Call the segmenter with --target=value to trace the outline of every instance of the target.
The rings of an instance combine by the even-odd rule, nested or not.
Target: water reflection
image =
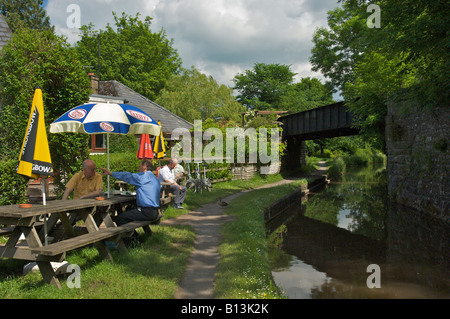
[[[273,252],[273,275],[276,282],[289,298],[449,298],[449,268],[448,261],[449,241],[448,237],[449,225],[406,209],[388,204],[386,197],[386,188],[383,175],[380,170],[361,169],[346,175],[341,181],[330,184],[327,189],[309,198],[291,217],[285,224],[287,231],[283,234],[282,251]],[[372,264],[380,265],[381,288],[367,288],[367,279],[372,273],[367,271],[367,267]]]

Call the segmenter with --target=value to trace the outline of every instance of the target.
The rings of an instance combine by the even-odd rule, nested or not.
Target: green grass
[[[175,218],[188,211],[197,209],[201,205],[217,201],[221,198],[224,198],[230,195],[246,190],[258,187],[268,183],[274,183],[283,179],[282,175],[278,174],[276,175],[256,176],[247,181],[239,180],[232,180],[213,184],[213,187],[211,192],[196,193],[191,190],[188,191],[183,207],[186,208],[182,210],[176,209],[170,206],[164,211],[165,218]]]
[[[283,294],[275,284],[272,277],[268,254],[269,242],[266,232],[263,211],[266,206],[292,192],[302,184],[306,183],[305,178],[286,185],[277,186],[266,189],[255,190],[244,194],[233,200],[226,208],[226,213],[239,217],[235,221],[224,224],[222,228],[222,243],[219,248],[220,258],[215,280],[215,291],[217,298],[230,299],[263,299],[284,298]]]
[[[130,298],[166,299],[173,298],[177,286],[183,275],[187,261],[194,244],[195,234],[192,228],[184,226],[152,226],[153,235],[147,239],[141,247],[130,249],[128,254],[123,255],[113,251],[114,265],[101,259],[96,248],[86,248],[70,252],[66,259],[69,263],[79,265],[81,270],[81,289],[69,288],[66,284],[69,274],[64,276],[58,276],[62,286],[62,291],[43,283],[41,273],[32,273],[22,277],[22,268],[28,262],[0,258],[0,299],[35,299],[39,298],[54,299],[65,298],[63,299]],[[166,210],[164,218],[174,218],[197,208],[202,205],[241,191],[282,180],[281,175],[263,177],[256,177],[248,181],[239,180],[217,183],[211,192],[200,194],[189,192],[184,205],[187,209],[181,210],[170,208]],[[263,250],[265,246],[265,237],[260,237],[265,229],[258,229],[255,233],[257,240],[252,240],[252,233],[247,233],[243,236],[249,241],[259,241]],[[269,203],[275,193],[280,195],[277,188],[273,195],[267,190],[259,195],[264,197],[261,203]],[[234,201],[227,207],[248,210],[245,203],[238,201],[240,206],[235,206]],[[270,282],[266,274],[267,268],[265,268],[261,278],[264,282]],[[257,260],[261,258],[258,251],[250,251]],[[256,192],[252,201],[259,202]],[[258,287],[253,294],[263,296],[259,292]],[[240,252],[245,256],[246,250]],[[259,276],[258,271],[253,276]],[[254,214],[254,206],[251,210]],[[267,260],[261,260],[265,264]],[[271,290],[275,291],[276,287]]]
[[[69,263],[78,265],[81,270],[81,288],[69,288],[66,283],[68,275],[59,277],[62,286],[61,290],[42,282],[42,276],[38,273],[31,273],[26,276],[21,276],[22,266],[26,263],[13,260],[2,260],[2,267],[0,285],[0,299],[17,298],[33,299],[37,298],[56,299],[81,299],[140,298],[159,299],[172,298],[179,282],[184,272],[186,263],[193,248],[195,233],[191,228],[184,226],[169,227],[165,226],[152,226],[153,232],[152,236],[147,239],[142,246],[130,249],[128,254],[124,255],[117,252],[113,252],[115,262],[113,264],[101,259],[95,248],[87,248],[71,252],[66,259]],[[7,263],[11,264],[7,270],[3,265]]]

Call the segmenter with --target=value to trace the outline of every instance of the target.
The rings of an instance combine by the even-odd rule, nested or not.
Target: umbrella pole
[[[43,205],[46,205],[46,183],[47,179],[41,176],[42,190]],[[47,246],[48,244],[48,238],[47,219],[47,214],[44,214],[44,245]]]
[[[107,167],[108,171],[110,170],[110,166],[109,153],[109,132],[107,135]],[[108,192],[108,198],[110,198],[110,175],[107,176]]]
[[[42,192],[43,205],[46,205],[46,178],[42,177],[41,176]]]

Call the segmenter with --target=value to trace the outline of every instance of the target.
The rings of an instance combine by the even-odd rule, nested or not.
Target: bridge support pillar
[[[302,165],[306,165],[306,150],[305,141],[295,136],[286,136],[287,145],[286,149],[285,154],[282,161],[282,169],[289,170],[294,170],[299,169]]]

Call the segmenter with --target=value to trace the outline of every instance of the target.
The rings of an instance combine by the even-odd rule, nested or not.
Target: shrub
[[[136,155],[130,152],[131,153],[117,153],[109,154],[109,163],[110,161],[109,169],[110,171],[129,172],[135,173],[138,172],[139,164],[140,160],[136,156]],[[107,154],[102,154],[100,155],[91,155],[90,157],[96,164],[97,168],[107,168]],[[114,188],[114,183],[118,180],[112,177],[110,179],[110,184],[111,188]],[[103,181],[105,191],[107,188],[107,178],[104,178]],[[157,166],[153,167],[156,169]]]
[[[372,155],[372,159],[374,163],[381,163],[385,164],[387,159],[386,155],[379,151],[374,151]]]
[[[313,155],[313,156],[321,158],[332,158],[333,156],[333,152],[331,150],[327,149],[323,149],[323,152],[319,151],[315,152]]]
[[[358,148],[355,153],[347,157],[345,157],[345,161],[346,165],[354,166],[367,165],[372,162],[372,158],[371,151],[367,149],[364,149]]]
[[[327,174],[329,178],[335,178],[339,177],[344,173],[346,169],[346,165],[344,160],[342,157],[338,157],[334,159],[330,168],[328,169]]]
[[[0,205],[3,206],[5,205],[18,204],[26,201],[26,191],[29,179],[20,175],[16,173],[17,165],[17,160],[1,161],[0,164],[0,176],[2,176],[0,184]]]

